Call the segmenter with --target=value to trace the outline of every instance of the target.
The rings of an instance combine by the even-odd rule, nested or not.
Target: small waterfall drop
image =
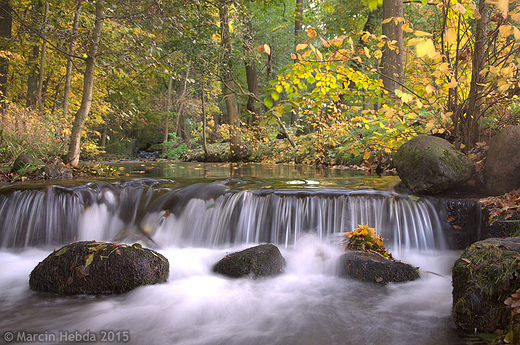
[[[231,191],[222,183],[202,183],[175,190],[154,187],[152,182],[130,181],[123,184],[91,183],[83,186],[69,187],[50,186],[43,190],[18,190],[0,197],[0,247],[18,247],[63,244],[76,240],[120,241],[129,242],[141,241],[156,243],[159,247],[178,246],[212,247],[216,246],[267,242],[286,247],[295,244],[298,239],[307,234],[312,234],[330,242],[339,241],[345,232],[351,231],[359,225],[367,224],[386,239],[385,245],[390,251],[425,250],[444,250],[447,245],[442,212],[430,198],[411,198],[407,195],[377,191],[322,190],[318,191],[298,190],[253,190]]]

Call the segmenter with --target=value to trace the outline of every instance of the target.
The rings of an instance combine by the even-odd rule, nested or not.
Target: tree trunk
[[[477,141],[479,132],[479,122],[483,115],[481,107],[482,101],[482,94],[485,77],[480,73],[484,67],[487,60],[488,51],[486,43],[489,18],[489,4],[486,0],[481,0],[479,6],[479,12],[481,16],[477,21],[475,36],[475,41],[472,59],[472,75],[469,92],[467,109],[465,110],[465,114],[461,114],[459,121],[461,125],[461,132],[460,141],[470,150]],[[457,147],[458,145],[459,140],[457,140]]]
[[[245,24],[244,44],[245,56],[246,54],[245,65],[246,75],[249,93],[247,105],[247,110],[252,114],[252,124],[255,128],[258,127],[262,113],[261,105],[256,100],[260,98],[255,58],[250,55],[254,52],[253,51],[252,22],[250,17]]]
[[[171,76],[169,77],[168,88],[167,105],[165,113],[164,124],[165,127],[163,141],[165,143],[168,141],[169,137],[169,123],[170,113],[172,109],[172,91],[173,77]],[[163,154],[166,153],[166,146],[163,145]]]
[[[63,105],[63,115],[66,119],[68,113],[69,100],[71,88],[72,74],[73,60],[72,56],[67,56],[66,77],[64,90]],[[72,28],[71,39],[69,46],[69,54],[73,54],[75,49],[75,37],[77,33],[78,29],[79,23],[82,7],[84,0],[78,0],[76,7],[73,24]]]
[[[301,43],[300,42],[302,38],[303,24],[303,18],[304,0],[296,0],[296,4],[294,17],[295,17],[294,29],[295,41],[295,45],[299,43]]]
[[[92,35],[90,46],[86,60],[86,64],[84,76],[84,83],[82,99],[80,107],[75,115],[74,121],[71,134],[69,147],[68,158],[70,165],[74,167],[79,163],[80,149],[80,141],[85,122],[89,113],[92,100],[93,87],[96,61],[100,41],[102,33],[103,22],[105,18],[104,13],[104,0],[96,0],[95,4],[96,12],[95,23]]]
[[[12,27],[12,17],[11,8],[8,0],[2,0],[0,3],[0,36],[5,42],[9,41],[11,37]],[[9,66],[7,58],[0,58],[0,110],[3,116],[7,106],[8,88],[8,82]],[[7,48],[8,47],[2,44],[1,49]]]
[[[204,152],[205,160],[207,160],[208,155],[208,151],[206,133],[207,122],[206,118],[205,105],[205,87],[204,72],[202,72],[201,75],[201,98],[202,116],[203,120],[202,137],[203,148]]]
[[[230,128],[231,143],[230,144],[231,158],[234,162],[242,159],[242,153],[240,131],[240,122],[235,92],[235,84],[233,76],[233,67],[231,57],[231,53],[232,49],[231,44],[231,40],[229,26],[228,7],[225,3],[220,6],[219,10],[222,34],[221,39],[221,44],[223,51],[223,61],[222,61],[224,89],[224,95]]]
[[[26,105],[28,108],[33,107],[37,105],[37,97],[36,95],[38,87],[38,74],[37,70],[38,66],[39,49],[39,45],[35,42],[32,47],[32,51],[29,55],[28,60],[28,66],[29,72],[27,78],[27,84]],[[40,12],[42,4],[40,0],[38,0],[33,2],[33,9],[34,13]],[[38,41],[38,37],[34,37],[34,41]]]
[[[40,59],[40,64],[38,84],[36,95],[38,106],[39,113],[43,115],[43,108],[44,108],[42,95],[44,74],[45,69],[46,47],[47,42],[46,39],[47,21],[49,9],[49,5],[48,1],[45,1],[44,15],[43,19],[41,33],[42,31],[42,47]]]
[[[382,33],[387,36],[389,40],[395,40],[397,48],[393,50],[387,45],[385,45],[381,61],[382,73],[382,78],[385,89],[392,94],[404,82],[403,59],[403,35],[401,26],[402,22],[396,24],[394,20],[392,20],[382,25]],[[403,0],[383,0],[383,20],[391,18],[403,17]]]

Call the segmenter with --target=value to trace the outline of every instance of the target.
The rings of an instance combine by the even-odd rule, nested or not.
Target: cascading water
[[[447,248],[444,224],[434,203],[426,198],[417,198],[386,192],[329,190],[325,191],[255,190],[231,191],[222,183],[196,184],[182,189],[170,191],[134,181],[131,185],[92,184],[70,188],[51,186],[44,190],[16,191],[0,201],[0,216],[4,220],[0,226],[0,246],[5,247],[62,244],[75,240],[121,240],[130,241],[141,240],[152,242],[160,247],[179,246],[211,247],[266,242],[287,247],[296,243],[303,235],[311,233],[323,240],[338,240],[344,232],[351,231],[359,225],[367,224],[388,240],[387,245],[392,251],[411,250],[443,250]]]
[[[0,339],[7,341],[12,334],[17,343],[34,343],[28,334],[40,336],[38,342],[52,344],[75,343],[70,337],[87,336],[89,343],[104,343],[110,335],[114,343],[124,339],[133,344],[184,344],[188,345],[243,344],[425,344],[466,344],[451,324],[451,265],[460,252],[449,250],[450,240],[445,230],[446,216],[435,199],[411,196],[390,191],[288,188],[243,188],[235,179],[208,183],[179,183],[163,180],[134,179],[125,181],[40,187],[22,189],[0,188],[0,311]],[[170,278],[166,284],[142,287],[121,295],[65,297],[29,291],[28,276],[33,268],[55,248],[75,240],[139,241],[156,248],[170,260]],[[384,244],[397,258],[436,274],[423,275],[421,279],[409,283],[378,286],[338,277],[336,264],[344,249],[337,243],[345,231],[352,231],[358,224],[367,224],[388,240]],[[228,279],[212,273],[211,266],[227,254],[264,242],[278,244],[287,264],[282,275],[266,279]]]

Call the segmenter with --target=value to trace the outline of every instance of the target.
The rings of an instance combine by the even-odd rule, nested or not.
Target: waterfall
[[[231,190],[223,183],[201,183],[175,190],[156,187],[153,182],[129,181],[123,183],[92,183],[76,187],[50,186],[42,190],[17,190],[9,194],[0,195],[0,248],[63,244],[76,240],[121,241],[126,242],[144,241],[161,247],[180,246],[212,247],[233,244],[269,242],[281,246],[291,246],[305,234],[312,233],[325,240],[336,242],[340,240],[344,232],[351,231],[359,225],[367,224],[385,239],[384,245],[392,252],[412,249],[431,250],[446,249],[448,244],[445,233],[445,215],[434,199],[424,197],[418,198],[396,193],[377,191],[320,190],[281,190],[277,189],[243,190]]]

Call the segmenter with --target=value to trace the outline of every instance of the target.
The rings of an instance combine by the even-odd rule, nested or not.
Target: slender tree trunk
[[[484,0],[480,0],[479,7],[479,12],[481,16],[477,21],[475,36],[475,41],[472,59],[472,76],[470,85],[470,89],[467,108],[459,121],[462,125],[461,142],[470,150],[477,141],[479,132],[479,122],[483,115],[481,107],[482,101],[482,94],[485,76],[480,73],[483,69],[487,60],[488,54],[488,49],[486,44],[489,18],[489,3]],[[458,147],[458,139],[456,143]]]
[[[231,159],[236,161],[241,160],[242,153],[240,133],[240,122],[235,92],[235,84],[233,76],[233,67],[231,57],[231,53],[232,49],[231,44],[231,40],[229,26],[228,9],[228,5],[224,3],[220,6],[219,11],[222,31],[221,44],[223,51],[223,68],[224,96],[228,117],[228,121],[231,128],[231,143],[230,147],[231,155]]]
[[[38,84],[36,95],[38,106],[39,113],[42,114],[44,108],[42,95],[44,74],[45,69],[46,47],[47,42],[46,39],[47,21],[49,9],[49,5],[48,1],[45,1],[44,14],[42,25],[42,46],[40,60],[40,64]]]
[[[245,62],[245,66],[248,89],[250,95],[248,96],[247,109],[252,115],[252,124],[255,128],[258,127],[262,113],[262,107],[256,100],[260,98],[260,95],[258,83],[258,79],[255,59],[251,55],[253,52],[253,47],[252,24],[251,18],[248,18],[244,25],[245,28],[244,47],[246,57]]]
[[[165,116],[164,123],[165,127],[163,140],[166,144],[169,138],[169,123],[170,113],[172,109],[172,90],[173,78],[171,75],[169,78],[168,86],[167,107],[165,112]],[[165,153],[166,148],[167,147],[163,146],[163,153]]]
[[[73,63],[72,56],[67,56],[66,77],[64,90],[63,105],[63,116],[67,117],[68,114],[69,100],[71,90],[72,72]],[[77,33],[79,24],[82,7],[84,0],[78,0],[76,6],[74,18],[71,35],[71,40],[69,44],[69,53],[73,55],[75,48],[75,37]]]
[[[0,3],[0,37],[7,42],[10,40],[12,31],[12,17],[11,8],[8,0],[2,0]],[[7,58],[0,58],[0,109],[2,116],[3,116],[7,107],[8,87],[8,82],[9,66]],[[7,45],[2,44],[0,49],[7,49]]]
[[[27,78],[27,82],[26,107],[35,107],[37,104],[37,95],[36,97],[38,86],[38,58],[40,53],[39,48],[39,44],[35,43],[32,46],[32,51],[29,55],[28,60],[28,66],[29,72]],[[42,6],[41,0],[33,0],[33,12],[38,14],[41,10]],[[40,39],[38,37],[34,37],[34,41],[36,42]]]
[[[387,36],[390,40],[395,40],[397,48],[392,50],[388,45],[385,45],[381,61],[382,73],[382,78],[384,86],[392,95],[396,89],[404,82],[403,57],[403,35],[401,26],[402,22],[396,24],[394,20],[392,20],[382,25],[382,33]],[[383,0],[383,19],[403,17],[403,0]]]
[[[103,22],[105,18],[104,13],[104,0],[96,0],[95,4],[96,12],[95,23],[92,35],[90,46],[86,60],[86,64],[84,76],[84,83],[82,99],[80,107],[75,115],[74,121],[71,134],[69,147],[68,158],[70,165],[74,167],[79,163],[81,134],[91,106],[94,80],[95,68],[99,45],[102,33]]]
[[[295,44],[301,43],[300,42],[302,38],[303,24],[303,18],[304,0],[296,0],[296,4],[294,16],[295,20],[294,26]]]
[[[205,105],[205,87],[204,72],[202,72],[201,75],[201,99],[202,115],[203,121],[202,136],[203,148],[206,161],[208,156],[208,151],[206,133],[207,122],[206,118]]]

